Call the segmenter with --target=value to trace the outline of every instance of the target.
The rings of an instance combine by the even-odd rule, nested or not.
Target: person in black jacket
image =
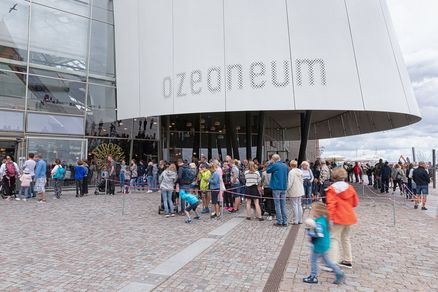
[[[417,209],[420,202],[421,200],[422,204],[422,210],[427,210],[427,208],[425,207],[427,199],[428,191],[428,186],[430,182],[430,177],[427,171],[426,170],[426,165],[424,162],[420,162],[418,168],[413,171],[413,179],[416,185],[416,191],[417,195],[416,195],[414,208]]]
[[[381,183],[382,181],[380,192],[381,190],[381,193],[385,192],[388,193],[389,191],[389,183],[391,175],[391,169],[389,166],[387,160],[384,164],[382,169],[381,170]]]

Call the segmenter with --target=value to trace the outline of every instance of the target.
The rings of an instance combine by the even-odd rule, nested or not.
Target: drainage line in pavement
[[[275,264],[264,287],[263,292],[278,292],[280,285],[282,279],[292,250],[299,230],[299,225],[293,225],[289,232],[282,248]]]

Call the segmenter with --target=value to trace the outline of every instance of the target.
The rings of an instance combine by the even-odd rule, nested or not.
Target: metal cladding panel
[[[287,22],[286,4],[284,0],[224,0],[225,18],[225,42],[226,80],[226,107],[228,111],[238,111],[244,108],[248,110],[271,109],[294,109],[294,103],[290,56],[289,36]]]
[[[364,110],[358,77],[347,15],[344,0],[333,0],[329,1],[323,0],[288,0],[288,7],[289,23],[291,34],[291,49],[294,66],[295,95],[296,109],[341,109],[347,107],[353,110]]]
[[[385,20],[392,46],[394,55],[396,59],[397,64],[401,80],[402,80],[410,113],[414,115],[420,116],[421,115],[414,93],[411,82],[406,66],[396,35],[392,22],[391,17],[389,12],[385,1],[380,0],[382,10]]]
[[[295,133],[295,127],[300,127],[298,119],[291,118],[303,110],[312,110],[319,113],[313,116],[313,138],[334,137],[389,129],[413,123],[421,118],[384,0],[283,0],[114,0],[115,11],[117,82],[119,118],[123,118],[186,113],[263,110],[276,114],[281,111],[287,113],[283,125]]]
[[[124,119],[134,117],[139,117],[144,114],[140,109],[140,91],[139,59],[141,54],[139,54],[139,44],[140,38],[138,35],[138,30],[140,25],[138,17],[135,12],[138,11],[139,0],[125,0],[123,1],[114,1],[114,7],[116,46],[116,59],[117,81],[117,96],[118,100],[117,104],[118,112],[117,119]]]
[[[396,61],[386,27],[385,20],[381,10],[379,0],[369,0],[365,1],[357,0],[347,0],[348,13],[350,17],[351,28],[355,49],[359,73],[365,105],[365,109],[370,110],[378,111],[384,108],[388,111],[399,112],[405,112],[408,108],[403,85],[401,81]]]
[[[174,100],[176,113],[181,113],[225,111],[224,52],[223,11],[223,0],[188,0],[186,1],[174,1]]]
[[[159,1],[151,0],[144,0],[139,2],[139,17],[141,24],[139,28],[139,40],[140,52],[139,56],[140,72],[140,107],[142,116],[163,115],[174,113],[174,104],[172,83],[171,80],[173,68],[173,53],[172,0],[163,0]]]

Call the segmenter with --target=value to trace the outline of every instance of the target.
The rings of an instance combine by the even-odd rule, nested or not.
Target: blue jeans
[[[147,178],[148,186],[148,190],[152,191],[156,191],[156,178],[155,180],[154,176],[148,176]]]
[[[272,190],[273,194],[274,201],[275,207],[276,212],[277,224],[287,224],[287,217],[286,202],[286,198],[285,194],[286,194],[285,190]]]
[[[31,196],[31,191],[30,187],[21,187],[20,192],[20,198],[23,199],[27,199],[31,198],[32,194]]]
[[[138,190],[144,190],[144,180],[143,176],[138,176],[140,177],[137,177],[136,185],[137,185]]]
[[[322,258],[326,266],[332,269],[336,275],[339,275],[343,273],[336,264],[333,263],[330,259],[327,252],[325,253],[315,253],[312,249],[311,256],[311,276],[317,277],[318,273],[318,258]]]
[[[135,177],[133,178],[131,178],[130,181],[130,189],[131,191],[135,191],[135,189],[137,185],[136,186],[137,178]]]
[[[119,177],[119,182],[121,191],[123,191],[123,189],[125,182],[125,174],[122,172],[120,172]]]
[[[172,199],[173,191],[169,190],[161,190],[162,197],[165,213],[165,214],[174,213],[174,207]]]
[[[304,194],[305,192],[303,203],[304,206],[310,206],[312,203],[312,184],[310,180],[306,179],[304,181]]]

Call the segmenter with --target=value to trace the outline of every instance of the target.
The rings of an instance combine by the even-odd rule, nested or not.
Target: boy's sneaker
[[[185,223],[191,223],[192,221],[193,220],[189,218],[185,220]]]
[[[318,280],[316,276],[309,276],[305,278],[303,278],[303,282],[313,284],[317,284],[318,282]]]
[[[194,219],[199,220],[200,218],[200,216],[195,216]]]
[[[334,282],[332,283],[335,284],[340,284],[344,282],[345,278],[345,273],[343,272],[341,273],[336,275],[336,278]]]
[[[352,264],[351,262],[343,261],[339,263],[339,265],[344,267],[352,269],[350,268],[352,268]]]

